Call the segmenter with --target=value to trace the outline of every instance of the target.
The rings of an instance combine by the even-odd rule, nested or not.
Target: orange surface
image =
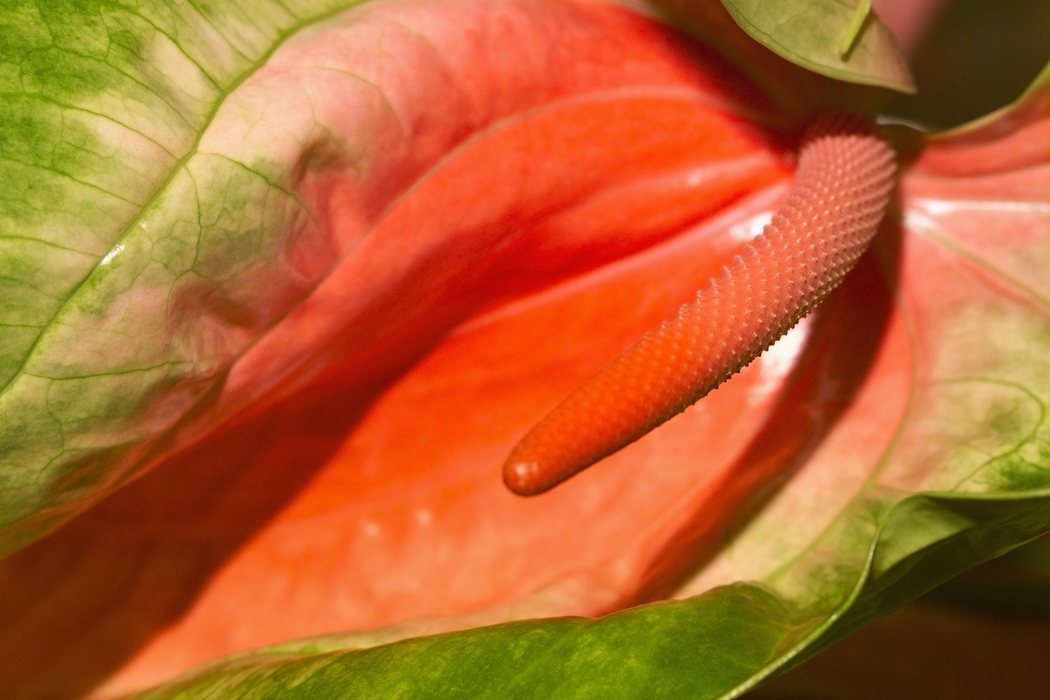
[[[511,447],[556,401],[688,299],[749,239],[783,196],[789,170],[781,161],[780,135],[765,134],[728,108],[751,114],[769,107],[723,63],[672,33],[621,9],[551,1],[546,15],[529,3],[467,1],[453,26],[475,26],[491,56],[484,66],[462,58],[479,46],[449,40],[440,78],[482,101],[442,115],[448,124],[427,122],[425,106],[403,107],[415,88],[392,94],[402,130],[375,127],[382,147],[355,167],[308,168],[297,185],[324,230],[294,239],[338,247],[340,254],[289,251],[289,261],[308,271],[330,259],[333,267],[309,297],[235,366],[216,404],[183,435],[208,435],[45,539],[0,562],[0,686],[11,699],[113,694],[165,680],[196,663],[240,650],[320,633],[372,628],[422,616],[454,616],[488,610],[499,619],[541,614],[597,614],[643,599],[680,577],[697,547],[678,553],[677,540],[715,540],[728,516],[754,506],[749,495],[772,475],[748,474],[736,460],[766,419],[791,362],[759,362],[697,407],[563,489],[529,502],[507,492],[499,468]],[[294,43],[245,87],[261,91],[267,80],[308,82],[293,66],[323,59]],[[442,28],[428,3],[393,5],[399,23]],[[418,129],[405,129],[405,113],[417,114]],[[559,55],[566,64],[536,60]]]

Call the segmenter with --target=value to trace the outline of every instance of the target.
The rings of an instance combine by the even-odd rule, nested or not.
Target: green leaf
[[[668,698],[725,699],[754,688],[774,673],[786,670],[991,553],[1003,551],[1050,528],[1049,493],[1004,504],[983,498],[912,497],[892,507],[867,551],[822,552],[815,599],[791,593],[791,586],[740,584],[717,588],[693,599],[650,604],[594,620],[566,618],[511,623],[401,641],[369,648],[333,637],[281,645],[206,665],[156,689],[128,696],[140,700],[180,700],[219,696],[233,700],[340,698]],[[847,562],[857,554],[867,556],[855,571]],[[856,504],[857,511],[873,504]]]
[[[240,299],[252,279],[222,262],[236,256],[240,270],[260,273],[280,262],[287,226],[302,210],[292,194],[268,178],[273,169],[266,163],[239,160],[238,150],[202,149],[202,136],[215,126],[227,98],[291,35],[353,2],[284,2],[256,0],[209,5],[143,3],[128,7],[95,0],[28,3],[7,0],[0,9],[1,82],[0,103],[0,343],[0,554],[9,552],[51,528],[148,462],[151,447],[221,381],[232,360],[303,293],[291,280],[279,281],[270,307],[245,310]],[[179,318],[179,304],[208,297],[215,303],[197,321],[215,324],[210,342]]]
[[[757,0],[722,0],[724,5],[743,29],[757,41],[786,59],[815,72],[843,81],[882,87],[905,93],[914,93],[916,89],[905,59],[898,48],[891,32],[870,10],[870,0],[783,0],[776,2]]]
[[[721,2],[696,2],[692,0],[641,0],[643,8],[663,20],[697,36],[728,58],[766,93],[774,97],[779,104],[797,119],[793,124],[781,119],[778,127],[802,128],[812,117],[825,111],[846,110],[875,115],[894,97],[895,93],[880,84],[865,80],[851,80],[840,75],[817,71],[790,56],[776,52],[747,32]],[[861,24],[862,31],[878,21],[873,18]],[[850,35],[850,28],[843,25],[840,39]],[[845,64],[836,54],[831,60],[834,66]],[[904,61],[894,47],[895,61]],[[905,65],[904,72],[909,86],[911,80]]]
[[[746,680],[749,675],[810,628],[808,623],[792,619],[776,598],[755,585],[725,587],[693,601],[664,603],[637,608],[594,621],[572,618],[514,623],[437,636],[418,638],[365,650],[304,654],[297,658],[280,649],[252,654],[207,668],[162,688],[133,697],[153,700],[218,696],[231,699],[284,698],[606,698],[610,697],[713,698]]]

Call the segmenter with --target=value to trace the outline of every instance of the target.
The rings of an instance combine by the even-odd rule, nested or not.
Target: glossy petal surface
[[[1045,83],[997,120],[906,155],[899,205],[861,265],[824,307],[747,370],[677,419],[546,497],[524,502],[503,490],[498,467],[515,441],[560,398],[693,294],[767,221],[790,184],[789,154],[803,108],[780,111],[727,63],[678,34],[629,11],[584,2],[456,2],[377,3],[304,27],[329,10],[314,8],[297,19],[259,8],[188,28],[172,18],[172,41],[219,86],[183,115],[190,127],[169,160],[144,155],[141,179],[112,175],[137,205],[91,234],[99,242],[82,268],[51,271],[62,310],[19,300],[7,312],[40,311],[34,336],[14,352],[3,443],[15,468],[4,470],[10,548],[85,507],[150,465],[161,464],[47,537],[0,561],[0,684],[22,698],[110,695],[162,681],[200,661],[308,635],[340,633],[215,666],[201,681],[250,698],[354,690],[350,680],[395,693],[425,685],[437,694],[479,696],[478,667],[498,696],[607,696],[607,684],[642,697],[719,697],[748,687],[953,574],[1050,529],[1048,463],[1050,199]],[[507,620],[604,613],[670,596],[684,598],[601,619],[519,623],[356,652],[377,643]],[[29,289],[52,259],[19,247],[16,284]],[[58,206],[39,231],[73,230]],[[280,19],[268,34],[247,20],[254,12]],[[155,696],[200,695],[200,687],[172,685]],[[208,53],[212,28],[222,35],[230,53]],[[56,453],[42,427],[61,423]]]

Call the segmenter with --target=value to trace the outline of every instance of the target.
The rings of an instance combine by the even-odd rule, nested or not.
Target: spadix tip
[[[533,496],[544,492],[552,486],[547,479],[543,478],[543,470],[538,461],[530,461],[508,460],[504,467],[503,478],[505,485],[514,493],[520,496]]]

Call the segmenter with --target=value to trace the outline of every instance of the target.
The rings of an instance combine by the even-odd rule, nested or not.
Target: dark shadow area
[[[1033,699],[1046,697],[1050,676],[1050,667],[1045,662],[1046,649],[1050,643],[1050,623],[1045,619],[1028,619],[955,608],[922,600],[914,602],[858,631],[816,657],[772,680],[769,684],[742,697],[748,700],[975,700]]]
[[[1044,536],[1001,557],[984,563],[943,584],[924,596],[925,601],[955,606],[975,612],[1018,616],[1050,624],[1050,537]]]
[[[930,27],[910,61],[919,90],[918,95],[898,97],[887,109],[887,113],[917,122],[935,130],[953,127],[977,118],[1014,101],[1050,60],[1050,3],[1043,0],[958,0],[947,5]]]
[[[870,249],[842,284],[818,309],[811,337],[765,424],[724,478],[720,486],[671,543],[656,556],[631,605],[665,598],[704,566],[766,504],[818,448],[856,398],[874,364],[892,314],[900,261],[902,229],[899,215],[888,217]],[[899,204],[894,204],[892,211],[900,211]]]

